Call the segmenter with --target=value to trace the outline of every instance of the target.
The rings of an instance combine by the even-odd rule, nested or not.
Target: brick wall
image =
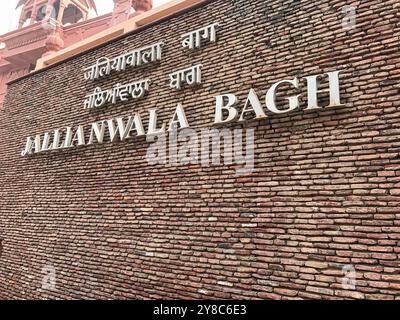
[[[399,4],[397,0],[342,1],[216,0],[11,84],[0,117],[0,298],[138,298],[233,298],[362,298],[391,299],[400,297],[400,185]],[[21,157],[26,137],[54,129],[143,112],[155,107],[163,111],[160,121],[168,119],[179,101],[183,103],[192,128],[209,127],[213,120],[215,96],[227,92],[237,94],[242,102],[251,87],[262,96],[271,84],[279,80],[328,72],[341,69],[342,98],[346,107],[305,112],[301,110],[285,115],[269,115],[268,119],[243,125],[255,129],[256,150],[255,171],[248,176],[236,177],[234,166],[213,166],[206,169],[196,165],[173,167],[148,164],[145,158],[148,142],[142,137],[118,143],[108,143]],[[95,83],[83,79],[82,69],[104,55],[110,57],[161,40],[166,43],[162,61],[158,64],[114,74],[99,81],[102,88],[148,77],[154,80],[149,94],[145,99],[89,111],[82,108],[83,97],[94,90]],[[194,52],[183,51],[179,35],[214,22],[221,23],[218,42]],[[168,87],[168,73],[202,62],[204,85],[175,92]],[[357,9],[357,29],[342,30],[342,6],[353,3]],[[343,267],[347,265],[355,266],[357,283],[354,290],[343,290]],[[56,291],[41,287],[47,266],[55,267]]]

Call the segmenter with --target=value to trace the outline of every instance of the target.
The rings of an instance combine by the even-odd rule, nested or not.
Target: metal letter
[[[233,121],[237,118],[238,114],[238,112],[234,107],[237,103],[238,101],[236,96],[232,94],[227,94],[225,95],[221,95],[216,97],[216,101],[215,120],[214,124],[229,123]],[[228,111],[228,115],[226,119],[224,121],[223,118],[223,110],[224,110]],[[225,100],[226,97],[228,99],[228,103],[226,105],[224,104]]]
[[[289,109],[285,109],[283,110],[277,109],[276,104],[276,91],[277,89],[280,85],[285,83],[293,85],[297,89],[299,84],[297,78],[292,79],[294,80],[283,80],[276,83],[269,89],[266,95],[266,103],[267,107],[271,112],[279,114],[290,112],[299,107],[299,95],[286,98],[289,102]]]

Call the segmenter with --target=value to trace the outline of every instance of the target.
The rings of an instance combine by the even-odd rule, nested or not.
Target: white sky
[[[20,10],[15,10],[16,5],[18,2],[18,0],[1,0],[0,11],[0,35],[4,34],[17,28],[20,12]],[[113,0],[95,0],[99,15],[101,15],[112,11],[113,7]],[[153,0],[153,7],[159,6],[168,2],[170,0]]]

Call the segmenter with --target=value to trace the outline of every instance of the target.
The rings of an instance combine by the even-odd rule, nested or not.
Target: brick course
[[[9,87],[0,120],[0,299],[63,299],[97,298],[150,299],[160,298],[183,299],[242,299],[345,298],[400,299],[400,137],[400,53],[399,0],[342,1],[215,0],[12,83]],[[118,143],[106,143],[24,157],[20,156],[26,137],[52,130],[131,114],[137,110],[144,114],[153,107],[161,110],[160,121],[169,119],[179,101],[183,104],[192,128],[210,127],[213,121],[215,96],[229,92],[237,95],[243,103],[250,88],[256,89],[260,97],[276,81],[341,70],[342,97],[346,107],[306,112],[302,110],[283,115],[269,115],[268,119],[245,125],[256,130],[256,170],[250,175],[236,178],[234,166],[149,166],[145,158],[148,143],[142,137]],[[163,59],[160,63],[111,75],[98,81],[102,88],[149,77],[153,82],[145,99],[89,111],[83,109],[83,99],[97,84],[83,79],[83,69],[103,56],[111,57],[161,40],[165,42]],[[219,41],[194,52],[184,51],[180,45],[180,34],[219,21]],[[203,63],[203,86],[175,92],[168,87],[168,74],[196,63]],[[353,3],[357,10],[357,29],[347,31],[342,29],[342,6]],[[55,266],[58,286],[55,291],[41,289],[42,268],[47,265]],[[354,291],[342,288],[343,265],[354,265],[358,284]]]

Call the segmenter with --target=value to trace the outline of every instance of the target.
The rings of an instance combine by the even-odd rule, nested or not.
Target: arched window
[[[32,11],[28,11],[25,15],[24,20],[22,26],[23,27],[24,27],[30,24],[32,13]]]
[[[60,0],[57,0],[53,3],[52,8],[51,16],[53,19],[57,19],[60,7]]]
[[[32,11],[28,11],[25,16],[24,21],[25,21],[31,18],[32,14]]]
[[[41,21],[46,17],[46,13],[47,7],[46,5],[41,5],[43,6],[40,6],[37,12],[36,22],[37,20],[37,22]]]
[[[83,15],[79,8],[72,4],[70,4],[65,10],[63,15],[62,22],[63,25],[67,24],[71,24],[76,23],[83,19]]]

